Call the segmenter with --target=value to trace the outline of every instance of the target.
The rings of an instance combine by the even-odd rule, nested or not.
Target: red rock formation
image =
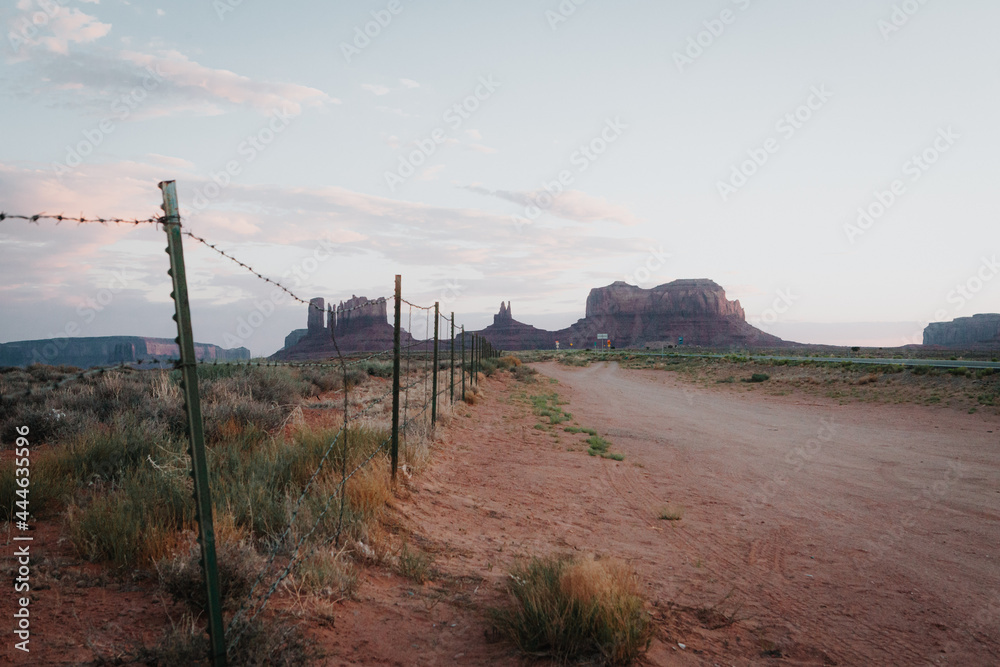
[[[925,329],[923,335],[923,344],[950,347],[976,348],[980,347],[995,348],[1000,346],[1000,314],[977,314],[970,317],[957,318],[950,322],[939,322],[929,324]]]
[[[723,288],[713,281],[705,279],[687,279],[675,281],[647,290],[619,281],[607,287],[592,290],[587,301],[586,317],[556,336],[562,345],[572,342],[574,347],[593,347],[597,334],[608,334],[612,346],[619,347],[640,347],[649,342],[684,340],[684,344],[708,347],[753,346],[773,346],[785,344],[782,340],[753,327],[745,321],[745,313],[738,301],[728,301]]]
[[[478,333],[484,336],[496,348],[502,350],[548,349],[554,348],[555,334],[517,321],[513,319],[509,302],[505,304],[501,302],[500,311],[494,318],[494,323]]]
[[[562,349],[594,347],[598,334],[606,334],[614,347],[639,347],[655,341],[668,341],[675,343],[683,336],[684,344],[710,347],[751,346],[761,347],[783,345],[787,343],[748,324],[739,302],[727,300],[723,288],[710,280],[678,280],[647,290],[620,281],[606,287],[593,289],[587,299],[586,316],[570,327],[556,332],[543,331],[513,320],[509,306],[501,305],[500,313],[494,317],[494,324],[480,332],[496,347],[507,350],[554,348],[557,339]]]
[[[276,360],[304,360],[336,357],[338,345],[342,353],[357,352],[373,352],[393,348],[393,326],[387,322],[387,307],[385,298],[370,300],[366,297],[352,296],[350,300],[340,302],[335,310],[331,308],[326,309],[326,324],[323,323],[324,299],[316,297],[310,301],[306,330],[303,336],[299,329],[286,336],[286,347],[270,357]],[[401,336],[401,341],[406,344],[412,341],[412,337],[404,331]],[[335,334],[337,346],[333,345]]]

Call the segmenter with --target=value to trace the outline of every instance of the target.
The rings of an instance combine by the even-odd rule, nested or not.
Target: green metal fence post
[[[466,387],[466,370],[465,366],[466,338],[464,329],[464,325],[461,326],[461,362],[460,366],[461,372],[461,399],[464,403],[466,395],[465,393]]]
[[[433,358],[432,385],[432,401],[431,420],[432,432],[436,425],[438,390],[439,340],[439,322],[440,318],[439,311],[439,302],[435,302],[434,309],[434,335]]]
[[[452,310],[451,315],[450,350],[450,403],[454,404],[454,395],[455,383],[454,372],[455,350],[455,324],[454,313]]]
[[[210,658],[212,665],[225,667],[226,663],[226,648],[215,542],[213,515],[197,374],[197,366],[182,244],[181,226],[174,180],[158,183],[163,195],[164,227],[167,237],[167,252],[170,258],[170,269],[173,291],[171,295],[174,301],[178,335],[176,339],[180,354],[181,386],[187,418],[193,481],[203,574],[206,591]]]
[[[391,479],[395,483],[398,463],[399,423],[399,400],[400,382],[401,332],[401,275],[395,275],[395,284],[394,327],[393,387],[393,404],[391,446]]]

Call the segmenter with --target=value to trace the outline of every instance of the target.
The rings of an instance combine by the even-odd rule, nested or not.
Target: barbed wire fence
[[[166,232],[177,334],[177,357],[138,359],[82,370],[53,369],[48,380],[23,392],[0,394],[0,401],[15,401],[34,397],[110,373],[135,373],[147,368],[171,367],[179,373],[193,483],[200,562],[207,602],[205,610],[209,642],[209,659],[213,665],[225,665],[245,634],[298,565],[310,557],[320,544],[310,540],[332,511],[337,517],[333,534],[322,541],[339,547],[343,534],[347,483],[364,469],[381,461],[389,465],[392,484],[396,485],[401,441],[405,452],[412,438],[432,437],[439,417],[439,401],[466,401],[467,389],[475,391],[484,358],[501,356],[485,338],[458,325],[454,312],[446,316],[438,304],[420,305],[402,298],[402,276],[395,276],[392,347],[373,350],[343,350],[337,338],[337,325],[330,324],[329,332],[334,354],[327,360],[289,359],[249,359],[245,361],[212,361],[197,359],[181,239],[188,238],[212,251],[309,308],[324,312],[321,306],[298,295],[284,285],[206,239],[182,228],[173,180],[158,184],[163,194],[163,214],[144,218],[91,217],[44,214],[24,215],[0,212],[0,220],[72,222],[79,224],[154,224]],[[290,508],[288,523],[272,544],[251,587],[224,624],[216,548],[212,501],[197,369],[206,366],[262,368],[334,369],[340,373],[343,419]],[[349,440],[353,429],[391,399],[391,425],[386,436],[354,465],[348,465]],[[376,396],[364,397],[352,404],[351,373],[392,355],[392,387]],[[327,491],[325,501],[307,526],[300,528],[295,525],[311,493],[331,470],[340,477],[335,486]],[[334,310],[338,321],[353,311],[362,310],[388,300],[381,298]],[[424,339],[413,336],[414,313],[423,311]],[[402,327],[402,306],[407,306],[407,327]],[[448,372],[442,383],[439,372]]]

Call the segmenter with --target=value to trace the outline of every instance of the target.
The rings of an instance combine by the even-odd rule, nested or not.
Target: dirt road
[[[604,363],[580,369],[544,363],[537,368],[559,381],[560,396],[569,400],[575,419],[608,437],[631,465],[603,466],[608,489],[627,502],[637,518],[648,521],[667,500],[685,506],[684,518],[663,535],[661,553],[649,559],[643,536],[623,540],[616,547],[635,562],[663,599],[698,608],[733,591],[718,611],[732,610],[759,637],[761,653],[781,654],[801,663],[986,665],[1000,663],[1000,422],[996,418],[918,406],[841,405],[812,398],[776,397],[732,389],[702,389],[676,380],[665,372],[628,370]]]
[[[936,407],[856,404],[842,405],[823,399],[772,395],[737,384],[700,388],[663,371],[623,370],[607,363],[579,369],[544,363],[537,368],[559,382],[520,383],[503,371],[484,381],[485,401],[471,408],[460,404],[438,433],[429,465],[411,479],[395,505],[412,544],[433,558],[433,580],[421,585],[374,570],[366,570],[358,599],[337,607],[335,628],[316,630],[316,640],[330,650],[329,664],[452,665],[537,664],[519,657],[506,642],[490,642],[487,609],[503,603],[506,572],[516,558],[557,553],[599,554],[628,560],[644,582],[658,632],[644,662],[656,665],[991,665],[1000,663],[1000,418]],[[579,425],[597,429],[625,459],[619,462],[586,455],[585,435],[540,425],[526,397],[555,391]],[[663,506],[684,507],[681,521],[659,520]]]

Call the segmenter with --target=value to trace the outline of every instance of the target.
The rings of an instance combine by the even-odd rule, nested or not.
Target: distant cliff
[[[499,314],[495,315],[493,324],[487,327],[478,333],[485,337],[495,348],[503,350],[550,349],[555,347],[556,333],[544,330],[514,320],[509,302],[505,303],[501,302]]]
[[[307,314],[307,330],[293,330],[285,339],[285,346],[269,358],[276,360],[299,360],[318,359],[336,356],[338,345],[342,353],[386,350],[393,347],[393,326],[388,323],[386,300],[382,298],[372,300],[365,297],[352,296],[349,300],[340,302],[335,309],[321,297],[311,299]],[[404,344],[412,340],[408,333],[402,332],[401,339]],[[334,333],[336,337],[337,347],[333,341]]]
[[[646,289],[619,281],[607,287],[593,289],[587,299],[586,317],[567,329],[556,333],[563,347],[572,342],[574,347],[592,346],[598,333],[606,333],[615,347],[637,347],[653,341],[676,341],[683,337],[685,345],[724,347],[735,345],[772,346],[786,344],[781,339],[757,329],[745,321],[745,313],[739,302],[728,300],[722,287],[713,281],[705,279],[685,279]]]
[[[562,349],[594,347],[598,334],[606,334],[614,347],[635,347],[683,338],[685,345],[720,347],[741,346],[769,347],[789,344],[746,323],[744,311],[739,302],[727,300],[722,287],[710,280],[678,280],[652,289],[645,289],[621,282],[591,290],[586,305],[586,316],[570,327],[559,331],[548,331],[514,320],[509,302],[502,302],[492,324],[478,332],[496,348],[502,350],[555,349],[557,340]],[[321,298],[312,299],[307,317],[307,330],[293,330],[286,338],[286,346],[270,358],[278,360],[301,360],[331,357],[336,355],[331,333],[335,333],[341,352],[379,351],[392,348],[393,328],[387,321],[387,303],[384,298],[370,300],[365,297],[353,297],[334,309]],[[415,341],[405,330],[401,332],[402,344],[431,345],[426,341]],[[443,334],[442,347],[447,348],[448,334]]]
[[[1000,346],[1000,314],[977,314],[970,317],[958,318],[950,322],[939,322],[929,324],[925,329],[923,335],[923,345],[937,345],[949,347],[995,347]]]
[[[616,347],[637,347],[662,341],[675,343],[682,337],[685,345],[718,347],[743,346],[767,347],[789,344],[756,328],[745,322],[745,313],[739,302],[728,300],[722,287],[710,280],[693,280],[678,280],[650,289],[645,289],[622,282],[591,290],[587,300],[585,317],[570,327],[552,333],[513,320],[509,304],[503,304],[492,325],[479,332],[496,347],[507,350],[554,348],[557,340],[562,349],[594,347],[598,334],[607,334],[610,344]]]
[[[0,344],[0,366],[26,366],[36,363],[52,365],[65,365],[83,368],[149,360],[171,360],[179,357],[178,345],[171,339],[128,336],[110,336],[106,337],[77,337],[19,341]],[[210,344],[195,343],[196,359],[209,361],[216,360],[221,361],[250,360],[250,351],[245,348],[226,349]]]

